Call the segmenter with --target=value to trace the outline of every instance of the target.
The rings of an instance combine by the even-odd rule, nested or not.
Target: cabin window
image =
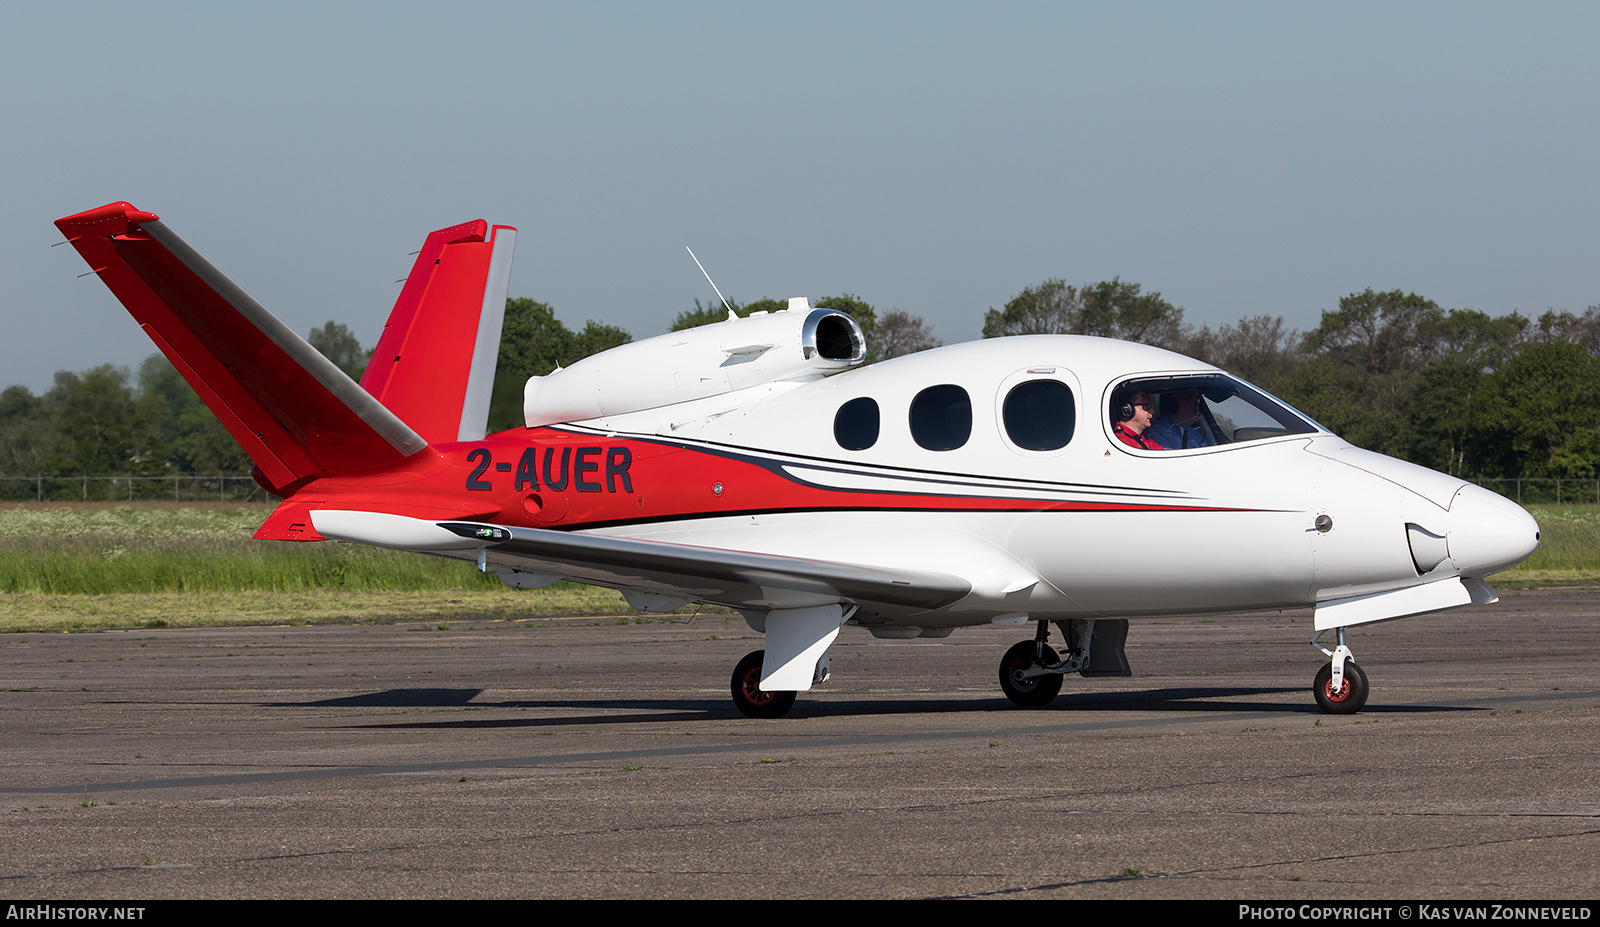
[[[972,412],[970,399],[966,390],[956,385],[946,384],[927,388],[917,394],[910,406],[910,426],[913,438],[919,446],[929,450],[946,451],[962,447],[970,437],[972,425]]]
[[[1118,384],[1111,395],[1110,421],[1117,422],[1121,405],[1137,393],[1147,393],[1155,404],[1154,418],[1144,435],[1168,450],[1206,448],[1320,431],[1320,427],[1279,400],[1227,374],[1132,379]]]
[[[839,445],[846,450],[863,450],[872,447],[878,439],[880,430],[880,411],[876,400],[866,397],[860,397],[846,402],[837,412],[834,423],[834,434]]]
[[[1070,442],[1075,429],[1075,404],[1071,389],[1059,380],[1038,379],[1021,382],[1007,394],[1002,407],[1002,417],[1007,436],[1016,446],[1027,450],[1048,451],[1060,449]]]

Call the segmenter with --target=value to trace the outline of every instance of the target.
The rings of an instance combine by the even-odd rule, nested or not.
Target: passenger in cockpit
[[[1167,449],[1182,449],[1207,447],[1212,444],[1202,429],[1195,426],[1200,417],[1198,390],[1190,388],[1163,392],[1160,401],[1161,415],[1152,422],[1146,434]]]
[[[1152,422],[1155,411],[1155,406],[1148,392],[1138,391],[1113,402],[1113,430],[1119,440],[1131,446],[1144,449],[1160,450],[1165,448],[1146,434]]]

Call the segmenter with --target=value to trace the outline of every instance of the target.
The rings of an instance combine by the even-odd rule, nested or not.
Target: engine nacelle
[[[735,318],[626,344],[576,362],[573,366],[528,379],[524,393],[525,420],[528,427],[579,421],[661,407],[778,381],[820,378],[861,364],[866,354],[865,338],[857,321],[842,311],[811,307],[805,298],[792,298],[787,310]]]

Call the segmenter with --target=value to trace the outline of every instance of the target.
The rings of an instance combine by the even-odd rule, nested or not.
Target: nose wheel
[[[731,679],[731,693],[736,708],[744,715],[751,718],[778,718],[786,715],[796,701],[797,693],[793,691],[764,691],[760,686],[765,650],[759,650],[748,654],[737,664]]]
[[[1354,661],[1353,655],[1345,641],[1345,628],[1337,628],[1338,644],[1332,651],[1317,644],[1322,632],[1312,639],[1311,644],[1329,657],[1331,661],[1322,666],[1314,678],[1313,693],[1320,708],[1328,714],[1355,714],[1366,704],[1369,693],[1369,684],[1365,673]]]
[[[1319,707],[1327,714],[1354,714],[1366,704],[1369,692],[1368,682],[1364,671],[1352,661],[1346,661],[1343,667],[1342,685],[1336,688],[1333,683],[1332,664],[1324,664],[1316,674],[1313,685],[1313,692]]]

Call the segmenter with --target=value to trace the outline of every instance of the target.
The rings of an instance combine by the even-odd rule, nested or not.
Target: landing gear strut
[[[1320,708],[1328,714],[1352,714],[1358,712],[1366,703],[1369,693],[1369,684],[1364,671],[1354,662],[1353,655],[1345,641],[1345,628],[1341,627],[1337,629],[1339,643],[1333,651],[1320,647],[1314,637],[1311,644],[1330,657],[1330,662],[1321,667],[1314,678],[1313,693]]]
[[[797,695],[795,691],[767,691],[760,688],[765,650],[758,650],[746,655],[736,666],[731,679],[731,692],[735,706],[744,716],[752,718],[778,718],[784,716],[794,705]]]

